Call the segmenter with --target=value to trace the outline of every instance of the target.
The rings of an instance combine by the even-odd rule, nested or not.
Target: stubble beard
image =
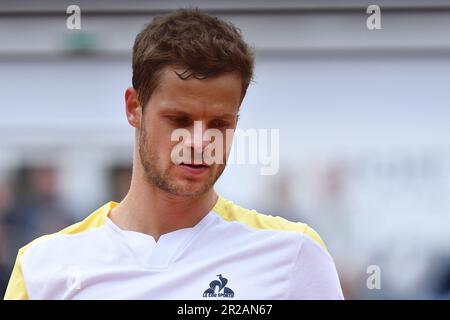
[[[208,192],[213,187],[215,183],[222,174],[225,168],[225,164],[219,166],[216,175],[209,175],[207,179],[199,190],[192,190],[189,185],[183,186],[176,183],[176,181],[171,181],[172,179],[170,172],[171,166],[165,170],[161,168],[161,165],[157,165],[161,162],[157,151],[152,149],[147,143],[148,137],[145,125],[143,125],[140,131],[138,144],[140,161],[145,173],[145,178],[148,183],[172,195],[193,198],[198,197]]]

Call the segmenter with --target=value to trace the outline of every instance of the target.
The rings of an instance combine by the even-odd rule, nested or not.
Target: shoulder
[[[57,239],[59,236],[70,235],[79,235],[89,231],[93,230],[102,226],[105,224],[105,219],[108,214],[110,210],[115,204],[114,202],[109,202],[93,212],[83,220],[67,227],[55,233],[51,234],[44,235],[34,240],[23,247],[18,251],[23,255],[32,250],[38,247],[47,243],[51,240]]]
[[[334,262],[330,254],[326,251],[313,240],[305,238],[299,247],[292,268],[289,295],[289,299],[300,299],[339,300],[344,298],[340,284],[338,273]]]
[[[267,215],[243,208],[224,198],[220,198],[213,209],[222,219],[231,223],[238,223],[254,230],[262,230],[257,239],[266,238],[273,242],[275,238],[267,238],[268,234],[277,234],[276,252],[278,261],[285,261],[289,271],[285,274],[289,277],[288,299],[342,299],[343,297],[336,268],[333,260],[319,234],[306,224],[301,222],[293,222],[278,216]],[[262,254],[271,255],[275,250],[261,250]],[[253,246],[254,241],[247,241]]]
[[[39,274],[36,269],[43,270],[46,268],[41,268],[43,262],[48,266],[48,262],[59,257],[58,252],[67,250],[67,242],[59,241],[68,236],[76,236],[69,239],[75,239],[77,235],[81,235],[85,234],[89,231],[99,228],[105,224],[105,219],[111,208],[117,204],[110,202],[96,210],[83,220],[55,233],[42,236],[36,239],[19,249],[13,271],[10,278],[5,296],[5,299],[29,299],[29,293],[25,285],[27,277],[33,274]],[[70,252],[65,253],[70,254]]]
[[[312,228],[306,224],[301,222],[294,222],[278,216],[274,216],[260,213],[254,210],[245,209],[220,196],[217,202],[212,210],[225,220],[231,222],[235,221],[240,222],[251,228],[263,230],[269,230],[295,232],[302,235],[310,239],[322,248],[326,250],[325,244],[318,233]]]

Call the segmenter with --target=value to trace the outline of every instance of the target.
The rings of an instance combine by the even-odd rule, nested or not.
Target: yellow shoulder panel
[[[75,234],[84,232],[94,228],[102,226],[105,222],[105,218],[111,209],[115,207],[118,204],[114,202],[110,202],[95,211],[82,221],[74,224],[56,233],[42,236],[34,240],[19,250],[16,260],[8,285],[4,298],[6,300],[14,300],[29,299],[22,271],[22,258],[28,248],[37,243],[45,240],[57,235],[64,234]]]
[[[298,222],[292,222],[281,217],[261,214],[254,210],[245,209],[237,205],[230,201],[219,196],[219,198],[213,210],[225,220],[228,221],[239,221],[251,227],[259,229],[284,230],[289,231],[295,231],[306,235],[314,240],[325,249],[327,248],[318,233],[306,224]]]
[[[17,256],[11,277],[10,278],[4,298],[6,300],[27,300],[29,299],[28,295],[23,278],[21,262],[24,250],[20,249]]]

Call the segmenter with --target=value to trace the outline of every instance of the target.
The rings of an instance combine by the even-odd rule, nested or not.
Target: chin
[[[190,197],[200,196],[201,195],[205,193],[211,188],[210,186],[206,186],[204,182],[200,183],[201,182],[193,182],[188,181],[181,183],[177,184],[173,190],[173,193],[179,196]]]

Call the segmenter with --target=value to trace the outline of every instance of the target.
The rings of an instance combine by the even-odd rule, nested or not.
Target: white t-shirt
[[[342,292],[334,263],[317,233],[304,224],[291,222],[279,217],[265,215],[241,208],[220,197],[214,208],[194,227],[181,229],[162,235],[157,242],[150,235],[121,229],[108,218],[108,213],[118,203],[110,202],[93,213],[84,220],[57,233],[39,238],[20,250],[6,294],[5,299],[234,299],[343,299]]]

